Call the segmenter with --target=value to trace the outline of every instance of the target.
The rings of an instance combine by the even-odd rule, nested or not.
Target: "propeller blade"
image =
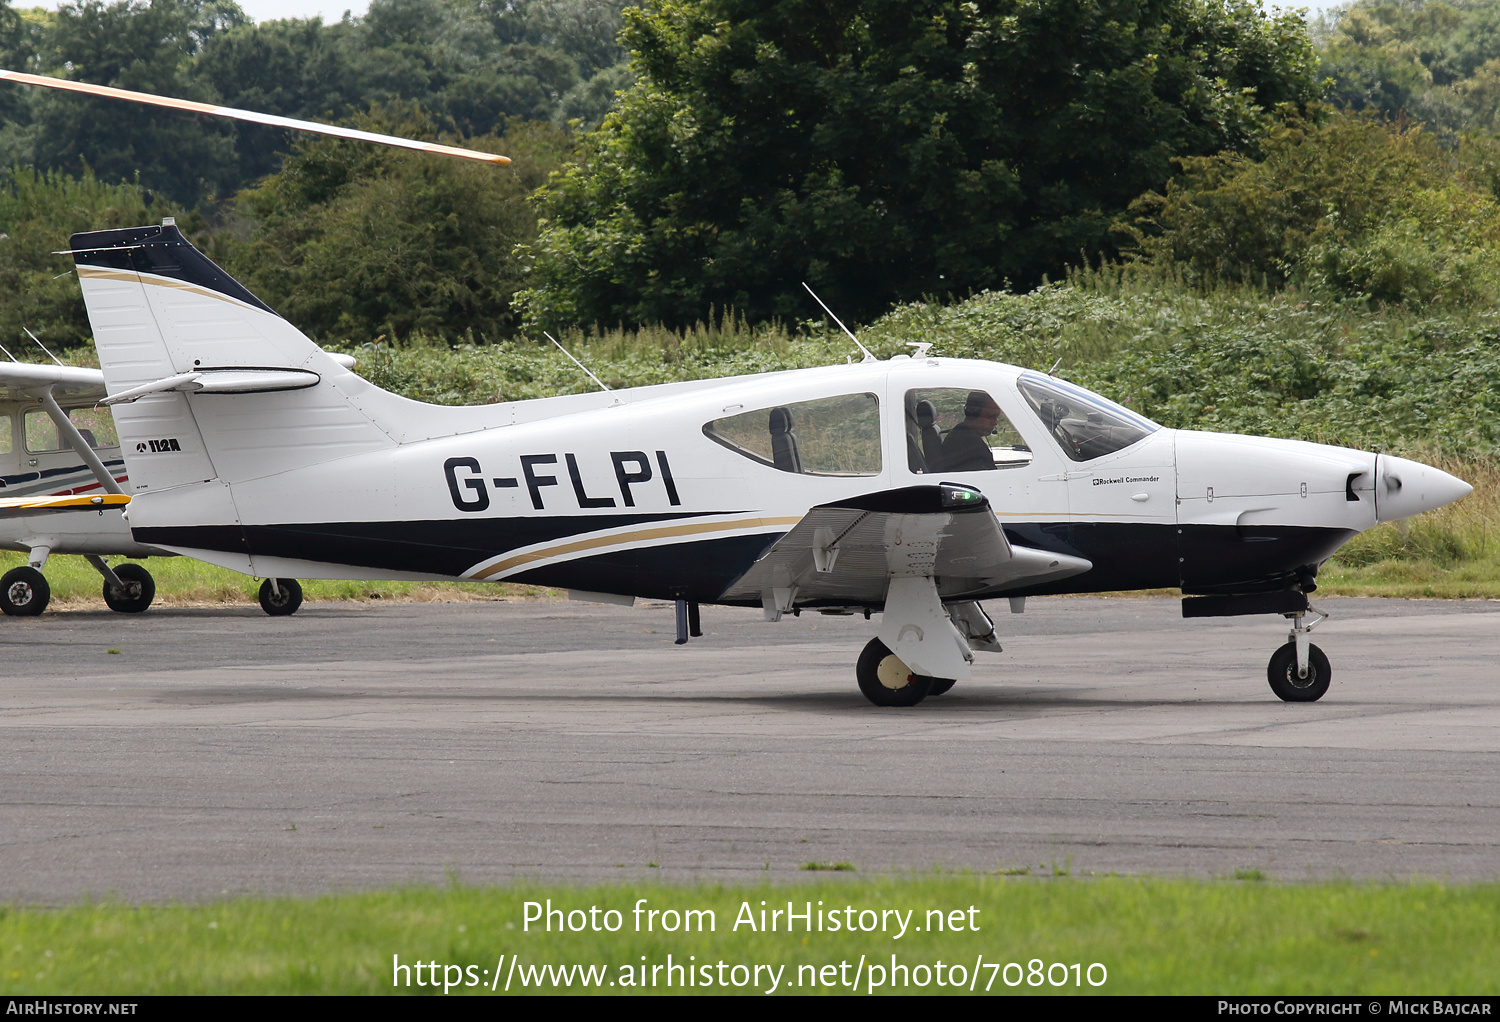
[[[413,140],[371,132],[228,107],[149,94],[104,86],[0,69],[0,78],[25,84],[147,104],[173,109],[229,118],[276,127],[298,130],[471,160],[507,165],[511,162],[507,157],[464,148]]]

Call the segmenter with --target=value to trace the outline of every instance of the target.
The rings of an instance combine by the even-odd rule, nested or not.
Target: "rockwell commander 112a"
[[[1306,636],[1322,615],[1308,605],[1320,564],[1357,532],[1458,500],[1471,487],[1441,470],[1396,457],[1311,443],[1167,429],[1103,397],[1043,373],[997,363],[906,355],[880,361],[470,407],[429,406],[384,391],[354,373],[206,258],[169,221],[157,226],[77,234],[70,241],[129,475],[128,523],[136,541],[262,577],[505,580],[556,587],[599,598],[677,600],[680,640],[695,632],[699,604],[759,606],[771,620],[804,610],[882,616],[854,671],[864,695],[879,705],[912,705],[969,678],[976,651],[999,651],[997,631],[980,602],[1005,597],[1015,610],[1031,595],[1181,588],[1185,616],[1283,614],[1292,633],[1269,661],[1270,686],[1285,701],[1315,701],[1328,689],[1330,664]]]

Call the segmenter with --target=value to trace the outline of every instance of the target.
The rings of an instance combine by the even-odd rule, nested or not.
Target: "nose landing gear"
[[[1291,702],[1310,702],[1318,700],[1327,692],[1331,677],[1331,669],[1328,659],[1321,649],[1309,642],[1309,634],[1313,627],[1327,619],[1327,615],[1309,606],[1307,610],[1285,615],[1292,623],[1287,642],[1274,653],[1268,664],[1268,680],[1271,688],[1280,699]],[[1309,613],[1314,616],[1314,620],[1304,623]]]

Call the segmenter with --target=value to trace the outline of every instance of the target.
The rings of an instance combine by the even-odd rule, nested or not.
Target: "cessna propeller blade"
[[[166,108],[229,118],[282,128],[298,130],[506,166],[511,162],[507,157],[465,148],[412,140],[400,137],[205,103],[171,98],[116,88],[8,70],[0,69],[0,78],[25,84],[153,105]]]

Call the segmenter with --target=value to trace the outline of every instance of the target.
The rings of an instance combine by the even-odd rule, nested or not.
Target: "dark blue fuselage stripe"
[[[1253,528],[1105,523],[1011,523],[1004,528],[1013,543],[1086,558],[1094,564],[1092,571],[1053,583],[1004,591],[1008,596],[1182,588],[1198,592],[1274,591],[1292,586],[1354,534],[1351,530],[1289,526]],[[695,517],[701,514],[647,514],[403,522],[294,524],[263,526],[204,526],[134,529],[138,543],[360,566],[373,571],[459,576],[476,564],[526,546],[639,524]],[[610,551],[531,569],[512,578],[529,583],[667,598],[674,594],[713,603],[780,535],[706,538],[667,545]]]

